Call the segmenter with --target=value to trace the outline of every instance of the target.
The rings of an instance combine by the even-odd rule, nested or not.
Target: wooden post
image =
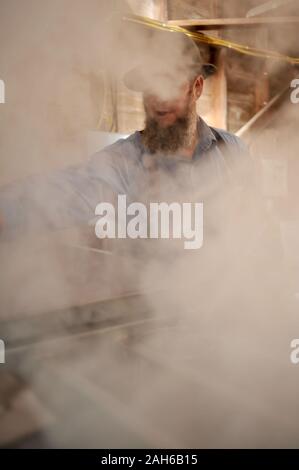
[[[168,9],[167,0],[153,0],[154,18],[160,21],[167,21],[168,19]]]
[[[266,69],[266,67],[263,67],[261,74],[260,80],[257,81],[255,87],[255,113],[256,113],[262,109],[269,101],[269,78],[268,73]]]
[[[217,68],[217,72],[211,77],[212,83],[212,116],[213,126],[227,130],[227,86],[226,67],[225,63],[226,53],[226,49],[216,50],[215,59],[215,64]]]
[[[259,112],[269,101],[269,94],[270,96],[269,87],[269,77],[267,69],[267,63],[265,60],[261,69],[260,76],[256,82],[255,89],[255,113]],[[256,35],[257,41],[257,47],[261,47],[265,49],[269,48],[268,41],[268,28],[261,28],[259,32],[258,30]]]

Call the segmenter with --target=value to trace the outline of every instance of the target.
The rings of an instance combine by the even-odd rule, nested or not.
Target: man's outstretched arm
[[[120,171],[115,160],[108,149],[96,154],[88,160],[86,165],[68,168],[53,172],[49,174],[32,176],[5,186],[0,189],[0,230],[2,239],[7,240],[34,232],[63,229],[71,227],[87,225],[90,220],[94,218],[95,208],[100,201],[109,201],[113,194],[120,192],[124,193],[126,189],[123,185]]]

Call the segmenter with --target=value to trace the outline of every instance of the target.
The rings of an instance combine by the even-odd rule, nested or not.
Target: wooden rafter
[[[229,18],[207,19],[193,19],[171,20],[167,22],[168,25],[173,26],[179,26],[187,29],[194,30],[213,30],[229,28],[252,27],[256,27],[261,25],[268,26],[280,24],[287,25],[299,25],[299,16],[293,17],[264,17],[242,18]]]

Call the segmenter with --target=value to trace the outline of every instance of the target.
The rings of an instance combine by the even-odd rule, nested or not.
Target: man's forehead
[[[186,90],[190,85],[190,76],[188,76],[184,70],[180,70],[180,68],[172,69],[165,67],[155,68],[151,69],[147,68],[143,70],[142,75],[143,75],[142,80],[144,84],[143,92],[146,94],[154,94],[161,95],[161,97],[169,97],[167,98],[175,97]]]
[[[183,80],[178,80],[177,77],[169,73],[157,73],[151,77],[151,80],[147,87],[144,91],[144,95],[152,95],[152,94],[167,98],[174,98],[179,96],[183,93],[190,88],[190,81],[186,78]]]
[[[166,86],[172,86],[175,82],[181,84],[185,81],[192,80],[196,75],[201,75],[205,78],[212,73],[207,73],[207,67],[212,68],[211,64],[207,64],[203,62],[200,50],[197,46],[186,34],[177,32],[154,31],[150,36],[147,46],[144,50],[142,56],[139,58],[135,67],[127,72],[123,80],[130,90],[145,92],[156,78],[166,83]]]

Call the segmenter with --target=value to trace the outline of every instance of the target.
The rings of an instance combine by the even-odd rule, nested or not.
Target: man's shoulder
[[[133,159],[137,157],[139,153],[139,139],[138,132],[134,132],[128,136],[117,140],[113,143],[103,148],[97,152],[92,155],[92,159],[99,160],[97,159],[107,160],[112,163],[115,162],[120,163],[120,160],[123,160],[127,158]]]
[[[211,127],[212,132],[213,131],[216,138],[216,145],[219,145],[222,154],[226,163],[230,169],[236,168],[240,171],[239,175],[242,175],[242,184],[246,184],[254,181],[254,168],[250,152],[246,144],[237,136],[233,133],[222,129]],[[231,165],[236,165],[235,167]]]
[[[140,157],[140,152],[138,144],[138,136],[134,133],[126,138],[122,138],[93,154],[89,159],[87,170],[88,174],[94,179],[99,179],[107,183],[116,191],[120,193],[126,193],[126,189],[129,183],[130,178],[132,174],[132,170]]]
[[[223,141],[226,145],[239,148],[241,150],[246,150],[246,147],[243,141],[237,136],[233,133],[223,129],[214,127],[210,127],[217,139],[218,140]]]
[[[122,153],[128,151],[137,150],[139,141],[138,131],[137,131],[125,137],[121,138],[117,140],[113,143],[105,147],[97,153],[105,152],[113,154],[117,154]]]

